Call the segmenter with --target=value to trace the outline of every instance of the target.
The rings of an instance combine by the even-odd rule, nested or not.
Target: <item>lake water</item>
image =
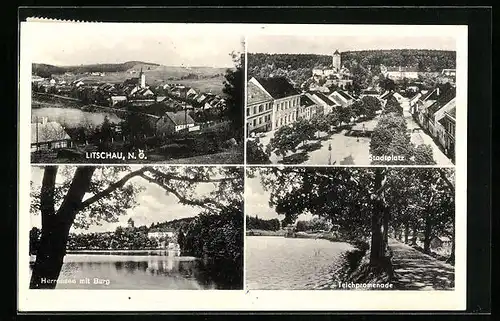
[[[214,274],[214,268],[193,257],[149,255],[145,256],[139,255],[98,255],[66,254],[56,289],[148,289],[171,290],[188,290],[221,289],[227,288],[228,284],[223,284]],[[76,284],[68,283],[69,282],[76,282]]]
[[[335,242],[319,239],[304,239],[267,236],[247,236],[245,241],[246,253],[246,288],[251,289],[299,290],[325,289],[335,282],[335,273],[342,264],[342,254],[355,248],[347,243]]]
[[[32,122],[38,117],[39,119],[46,117],[50,121],[56,121],[66,127],[74,128],[82,126],[84,124],[90,124],[94,126],[100,126],[104,121],[106,115],[111,123],[118,123],[122,120],[118,116],[112,113],[100,112],[91,112],[85,111],[75,108],[67,108],[45,107],[43,108],[36,108],[32,109]]]

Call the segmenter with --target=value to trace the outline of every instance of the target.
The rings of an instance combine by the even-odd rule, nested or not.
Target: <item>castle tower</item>
[[[144,88],[146,87],[146,83],[145,74],[144,75],[143,71],[141,66],[140,77],[139,76],[140,81],[140,85],[139,83],[140,88]]]
[[[332,64],[334,70],[340,71],[341,67],[341,55],[337,49],[333,54],[332,59]]]

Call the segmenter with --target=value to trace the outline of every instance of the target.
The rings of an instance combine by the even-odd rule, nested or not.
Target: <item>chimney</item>
[[[436,94],[438,98],[440,94],[440,88],[438,87],[436,91]]]

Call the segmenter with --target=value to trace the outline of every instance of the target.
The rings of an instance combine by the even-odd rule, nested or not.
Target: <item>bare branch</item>
[[[82,209],[94,203],[103,198],[108,196],[114,191],[124,186],[126,182],[134,177],[141,175],[145,170],[145,168],[141,168],[141,169],[132,172],[126,175],[122,178],[116,182],[110,185],[109,187],[102,191],[89,198],[81,203],[80,209]]]
[[[225,207],[223,204],[216,202],[208,198],[203,199],[199,200],[193,199],[189,199],[185,197],[179,193],[174,189],[168,185],[164,184],[153,178],[149,177],[142,172],[139,176],[144,179],[151,183],[153,183],[161,187],[170,193],[171,193],[177,197],[180,203],[187,205],[198,206],[209,210],[220,209]]]
[[[148,166],[143,168],[143,172],[147,171],[159,176],[167,180],[174,180],[190,182],[195,183],[203,183],[220,182],[234,180],[239,178],[240,177],[235,177],[213,178],[193,178],[186,176],[182,176],[176,175],[169,173],[164,173],[153,168]]]

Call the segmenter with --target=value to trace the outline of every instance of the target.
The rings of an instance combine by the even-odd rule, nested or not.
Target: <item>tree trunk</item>
[[[407,244],[408,244],[409,228],[409,223],[407,222],[405,222],[404,227],[404,243]]]
[[[50,166],[45,168],[42,184],[41,195],[42,234],[39,249],[36,256],[36,260],[33,269],[30,284],[30,289],[54,289],[62,267],[64,257],[66,253],[66,248],[69,232],[77,213],[80,209],[83,197],[88,190],[95,167],[82,166],[77,168],[68,191],[61,205],[56,213],[54,213],[54,190],[57,167]]]
[[[412,246],[416,246],[417,245],[418,231],[418,225],[416,224],[414,224],[413,228],[413,232],[411,244]]]
[[[431,253],[430,244],[432,236],[432,226],[430,216],[429,214],[426,214],[425,224],[424,235],[424,253],[430,254]]]
[[[375,200],[374,198],[373,204],[371,222],[371,239],[370,262],[371,265],[380,265],[383,257],[384,257],[384,251],[385,247],[384,245],[383,224],[384,206],[383,202],[380,198],[379,195],[375,195]],[[381,188],[383,174],[380,169],[376,169],[375,174],[375,190],[377,191]]]
[[[384,251],[386,250],[388,242],[389,231],[389,227],[390,213],[389,209],[387,206],[383,206],[383,247]]]
[[[453,228],[452,233],[452,245],[450,257],[447,259],[447,263],[454,264],[455,260],[455,219],[453,219],[452,228]]]

